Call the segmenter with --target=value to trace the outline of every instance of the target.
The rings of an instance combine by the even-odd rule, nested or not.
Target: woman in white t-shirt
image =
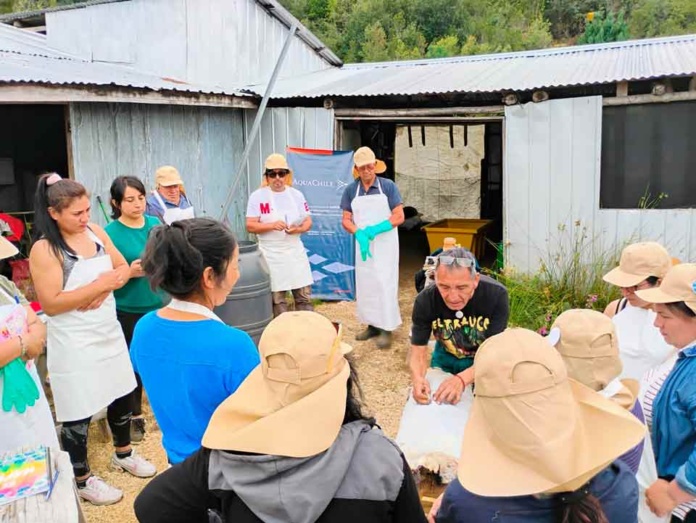
[[[270,270],[274,317],[288,310],[286,299],[287,292],[292,291],[296,310],[313,310],[311,302],[311,287],[313,279],[309,261],[300,235],[308,231],[312,225],[309,208],[303,194],[290,186],[292,182],[292,173],[284,156],[277,154],[272,154],[266,159],[262,187],[252,193],[249,198],[246,217],[246,230],[258,236],[259,246],[268,264]]]
[[[622,251],[619,265],[602,278],[607,282],[621,289],[622,299],[611,302],[603,313],[612,318],[617,332],[623,369],[620,379],[628,378],[640,381],[645,372],[661,364],[676,353],[676,349],[665,342],[659,331],[654,325],[656,315],[651,305],[638,297],[635,292],[648,289],[658,285],[672,265],[672,261],[666,249],[657,242],[642,242],[629,245]]]

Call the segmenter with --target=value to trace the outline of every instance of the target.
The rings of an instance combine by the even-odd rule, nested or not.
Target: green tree
[[[461,50],[457,36],[452,35],[441,38],[431,43],[428,47],[426,57],[431,58],[449,57],[458,55]]]
[[[640,37],[651,37],[669,35],[687,34],[696,32],[696,1],[692,0],[642,0],[634,7],[630,23],[631,34]]]
[[[587,22],[584,32],[578,40],[578,44],[588,44],[612,42],[627,40],[629,36],[628,24],[625,22],[623,12],[619,12],[616,16],[610,12],[606,16],[601,12],[595,14],[594,18]]]
[[[361,49],[362,58],[367,62],[376,62],[388,60],[389,56],[387,46],[387,36],[380,22],[376,22],[365,28],[365,37]]]

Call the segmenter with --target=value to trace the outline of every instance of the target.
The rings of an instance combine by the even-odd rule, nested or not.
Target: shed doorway
[[[47,172],[57,172],[66,178],[69,174],[69,156],[66,119],[67,105],[20,105],[0,104],[0,226],[3,230],[3,234],[19,248],[18,259],[27,258],[32,239],[33,209],[34,196],[39,176]],[[8,277],[12,277],[11,262],[17,260],[5,260],[0,265],[0,273]],[[29,289],[29,299],[33,298]],[[16,273],[14,280],[18,281]]]
[[[484,219],[493,221],[485,231],[484,249],[480,261],[482,265],[493,266],[498,258],[498,249],[502,241],[503,223],[503,152],[502,119],[487,118],[381,119],[341,117],[337,119],[337,148],[344,150],[354,150],[365,144],[373,149],[377,157],[386,162],[387,170],[382,176],[394,180],[403,196],[406,222],[399,230],[402,262],[419,265],[432,250],[422,226],[439,220],[457,218]]]

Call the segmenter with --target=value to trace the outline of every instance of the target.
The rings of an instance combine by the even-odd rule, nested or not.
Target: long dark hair
[[[347,389],[346,406],[343,424],[362,420],[374,423],[374,419],[363,414],[363,393],[353,360],[349,354],[345,356],[350,368],[350,374],[347,383]]]
[[[35,218],[35,227],[38,233],[35,237],[37,241],[41,239],[46,239],[56,257],[62,258],[61,251],[66,251],[71,254],[76,254],[72,248],[66,243],[55,220],[51,217],[48,209],[52,208],[55,212],[60,212],[71,204],[74,200],[88,195],[86,188],[76,181],[64,178],[49,185],[47,183],[48,178],[53,177],[57,173],[49,173],[44,175],[39,179],[35,196],[34,208]]]
[[[142,181],[136,177],[126,175],[117,177],[112,183],[110,189],[110,203],[112,210],[111,217],[114,219],[118,219],[121,215],[121,205],[123,201],[125,193],[127,187],[131,187],[137,190],[141,195],[146,196],[146,190]]]
[[[159,226],[152,231],[147,243],[145,253],[142,259],[142,267],[148,278],[153,289],[160,288],[176,298],[186,298],[198,293],[201,288],[201,280],[205,269],[210,266],[218,281],[222,281],[226,275],[228,265],[238,243],[229,228],[219,221],[208,218],[193,218],[174,222],[169,226]]]
[[[599,500],[589,492],[589,487],[587,484],[576,491],[559,494],[555,497],[559,503],[556,521],[559,523],[610,523],[600,504]]]

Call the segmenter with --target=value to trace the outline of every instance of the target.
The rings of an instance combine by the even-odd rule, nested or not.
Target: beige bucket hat
[[[0,235],[0,260],[8,258],[15,256],[19,252],[16,246],[4,237]]]
[[[558,316],[552,326],[548,338],[559,352],[566,366],[570,378],[583,384],[596,391],[601,391],[620,376],[623,369],[619,351],[618,340],[613,322],[609,317],[597,311],[588,309],[570,309]],[[639,382],[631,379],[624,379],[620,381],[621,388],[612,394],[611,400],[628,409],[633,408],[639,389]]]
[[[336,439],[344,418],[350,367],[344,356],[352,348],[342,342],[342,328],[318,313],[305,311],[283,313],[270,322],[263,333],[259,343],[261,364],[250,373],[234,394],[227,398],[215,411],[202,440],[203,446],[210,449],[229,450],[292,457],[313,456],[329,448]]]
[[[464,434],[458,476],[461,483],[467,490],[482,496],[513,496],[572,491],[578,489],[617,458],[638,444],[644,437],[645,427],[629,412],[585,386],[568,378],[566,368],[559,353],[540,334],[524,329],[509,329],[486,340],[478,350],[474,360],[476,395]]]
[[[650,303],[667,303],[684,302],[692,311],[696,312],[696,264],[688,263],[683,263],[672,267],[664,277],[659,287],[637,291],[636,294],[640,299]]]
[[[631,287],[637,285],[649,277],[663,278],[672,265],[672,260],[666,249],[657,242],[642,242],[629,245],[623,249],[620,259],[619,266],[612,270],[603,277],[604,281],[622,288]]]
[[[377,159],[375,154],[372,149],[366,146],[363,146],[356,150],[353,157],[354,163],[353,175],[356,179],[359,175],[357,168],[373,163],[375,164],[375,173],[380,174],[384,173],[387,168],[386,164],[381,160]]]
[[[283,169],[288,171],[288,173],[284,178],[285,183],[288,187],[292,185],[293,177],[293,172],[286,160],[285,156],[277,153],[273,153],[266,158],[264,165],[264,176],[262,176],[262,181],[261,186],[264,187],[268,186],[268,180],[265,174],[267,170]]]
[[[163,187],[178,186],[176,185],[183,187],[183,181],[178,170],[172,166],[161,166],[156,170],[155,177],[155,183],[156,187],[163,186]]]

